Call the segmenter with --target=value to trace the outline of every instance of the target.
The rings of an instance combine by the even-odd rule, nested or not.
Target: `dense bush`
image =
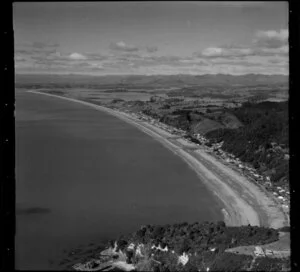
[[[112,100],[111,103],[113,104],[118,103],[126,101],[125,100],[118,98],[116,98]]]
[[[265,257],[261,257],[256,259],[254,264],[252,268],[252,271],[283,271],[285,267],[286,268],[290,267],[290,263],[289,259],[282,259]]]
[[[241,255],[224,252],[227,248],[246,245],[256,245],[268,243],[278,240],[278,231],[274,229],[255,226],[227,227],[223,221],[215,222],[205,222],[201,223],[197,222],[190,224],[186,222],[169,225],[149,225],[143,226],[137,231],[126,236],[121,236],[117,241],[118,248],[126,251],[126,247],[133,242],[134,244],[143,243],[144,245],[142,251],[143,257],[132,256],[131,252],[127,252],[127,261],[136,265],[138,271],[192,271],[205,270],[209,267],[211,271],[240,271],[249,269],[252,260],[252,256]],[[256,267],[270,269],[266,271],[275,271],[274,269],[286,265],[287,268],[289,263],[274,261],[268,261],[258,260]],[[178,263],[178,256],[184,252],[190,256],[188,262],[184,265]],[[152,249],[152,245],[161,246],[164,248],[168,246],[169,251],[165,252]],[[211,251],[212,247],[216,250]]]
[[[249,267],[250,262],[251,264],[252,256],[248,255],[242,255],[230,253],[224,253],[216,256],[210,267],[211,272],[212,271],[224,271],[228,272],[233,271],[246,271],[247,267],[248,269]]]
[[[290,226],[285,226],[283,227],[278,229],[278,231],[285,232],[290,232]]]
[[[278,231],[274,229],[254,226],[231,227],[227,227],[223,221],[212,223],[205,222],[201,224],[197,222],[192,224],[186,222],[178,224],[161,226],[154,226],[150,225],[144,226],[139,230],[128,237],[123,239],[130,240],[139,243],[149,243],[163,246],[167,245],[171,249],[180,254],[184,252],[201,252],[208,249],[210,247],[216,247],[220,251],[224,251],[226,248],[245,245],[258,244],[262,244],[272,242],[278,240]],[[121,247],[124,243],[122,239],[120,239],[117,246]]]
[[[233,154],[245,162],[252,164],[259,172],[263,173],[269,170],[272,182],[278,182],[284,179],[288,180],[289,176],[289,161],[284,159],[284,153],[282,148],[289,148],[288,133],[288,106],[287,102],[276,103],[274,102],[264,102],[257,104],[245,103],[242,107],[233,109],[232,112],[239,120],[243,122],[244,126],[237,129],[220,129],[208,132],[205,136],[210,139],[211,143],[219,142],[223,141],[222,149]],[[272,142],[277,144],[277,149],[273,148],[271,144]]]
[[[115,250],[119,251],[117,250],[121,250],[123,251],[126,247],[128,244],[127,240],[123,239],[119,239],[117,242],[117,249]]]

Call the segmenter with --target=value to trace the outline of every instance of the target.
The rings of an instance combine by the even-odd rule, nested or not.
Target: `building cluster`
[[[138,112],[139,113],[130,113],[130,116],[141,121],[143,121],[149,123],[174,135],[178,136],[182,136],[186,134],[186,133],[184,130],[178,129],[163,123],[159,121],[152,117],[146,115],[142,113]]]
[[[275,197],[277,203],[279,203],[284,211],[289,215],[290,203],[290,194],[288,185],[276,186],[272,184],[269,176],[259,174],[255,169],[244,163],[238,158],[237,158],[232,154],[226,152],[222,150],[223,141],[219,143],[213,144],[212,143],[210,147],[206,147],[209,151],[215,154],[225,162],[231,165],[231,166],[235,166],[237,171],[238,171],[243,175],[249,177],[257,184],[262,186],[270,193]],[[194,134],[193,137],[195,137],[201,144],[206,145],[209,141],[205,137],[198,134]]]
[[[265,249],[259,246],[255,246],[253,253],[255,257],[279,257],[286,258],[284,257],[288,256],[289,252],[288,250],[280,250],[282,251],[277,250]]]

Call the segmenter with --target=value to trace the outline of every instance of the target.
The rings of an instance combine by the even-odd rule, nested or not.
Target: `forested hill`
[[[251,163],[260,172],[270,175],[272,182],[279,183],[285,182],[288,178],[289,171],[288,166],[289,138],[288,107],[288,102],[264,102],[256,104],[247,102],[240,107],[229,111],[237,117],[244,125],[235,129],[223,128],[208,132],[206,135],[212,142],[219,142],[223,141],[222,149],[233,154],[245,162]]]
[[[288,257],[283,259],[266,257],[254,258],[250,255],[227,253],[226,249],[239,246],[258,245],[266,244],[279,240],[279,235],[278,230],[267,228],[254,226],[228,227],[221,221],[215,223],[211,222],[195,223],[191,224],[185,223],[162,225],[151,225],[143,226],[137,231],[131,234],[119,237],[116,250],[120,250],[126,252],[127,258],[127,262],[135,265],[137,271],[243,271],[283,271],[288,270],[290,266]],[[114,241],[110,241],[110,246],[114,247]],[[138,252],[137,247],[140,247],[141,254],[137,254]],[[127,251],[128,247],[133,249],[133,251]]]

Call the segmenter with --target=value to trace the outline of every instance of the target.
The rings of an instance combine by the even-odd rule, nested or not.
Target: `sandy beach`
[[[97,105],[87,102],[61,96],[33,91],[28,92],[51,96],[86,105],[95,109],[103,111],[113,115],[135,126],[144,132],[153,137],[174,153],[182,158],[197,174],[205,184],[224,205],[223,211],[225,224],[233,226],[249,225],[263,226],[267,227],[278,228],[287,225],[287,221],[285,215],[275,202],[269,197],[256,185],[247,180],[245,177],[223,164],[217,159],[209,154],[201,147],[187,142],[183,139],[178,139],[171,134],[153,125],[135,118],[128,114]]]

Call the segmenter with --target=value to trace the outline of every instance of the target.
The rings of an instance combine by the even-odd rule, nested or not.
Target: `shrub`
[[[278,231],[285,232],[290,232],[290,226],[285,226],[279,229],[278,230]]]
[[[215,271],[245,271],[245,268],[248,266],[252,259],[252,256],[247,255],[243,255],[228,253],[224,253],[217,255],[217,256],[211,264],[210,270]]]
[[[289,260],[287,259],[283,259],[264,257],[259,257],[261,258],[257,258],[255,262],[253,267],[253,271],[282,271],[283,269],[283,267],[289,267]]]
[[[117,241],[117,251],[120,250],[122,250],[123,251],[126,247],[128,244],[128,242],[126,240],[122,239],[121,239]]]

